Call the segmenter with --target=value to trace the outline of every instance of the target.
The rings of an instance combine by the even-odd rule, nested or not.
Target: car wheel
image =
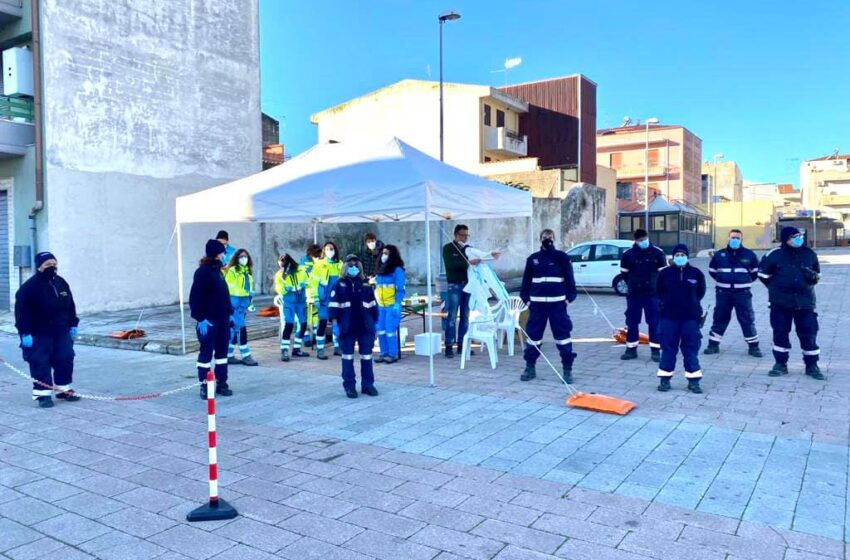
[[[627,296],[628,292],[628,287],[627,283],[625,279],[622,275],[617,275],[614,279],[612,283],[612,287],[617,295],[622,296]]]

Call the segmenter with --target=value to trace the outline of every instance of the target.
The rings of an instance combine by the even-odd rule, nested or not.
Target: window
[[[589,260],[592,247],[592,245],[585,245],[583,246],[577,247],[567,252],[569,257],[572,262],[584,262]]]
[[[670,232],[674,232],[678,231],[679,225],[679,215],[667,215],[666,231]]]
[[[488,104],[484,104],[484,125],[486,126],[490,126],[491,124],[491,108]]]
[[[505,125],[505,112],[497,109],[496,114],[496,126],[499,127],[504,127]]]
[[[619,247],[612,245],[596,245],[594,259],[596,261],[615,261],[619,260]]]
[[[632,221],[631,217],[619,217],[619,229],[620,233],[632,233]]]
[[[632,183],[626,182],[618,182],[616,186],[617,187],[616,194],[616,198],[619,200],[633,200],[632,189]]]
[[[622,153],[611,153],[609,156],[609,166],[613,169],[619,169],[622,165]]]
[[[651,216],[652,231],[663,231],[665,228],[665,216]]]
[[[659,165],[659,149],[652,149],[648,151],[648,160],[649,166],[655,166]]]
[[[633,218],[632,216],[633,231],[637,229],[645,229],[644,216],[634,216]]]

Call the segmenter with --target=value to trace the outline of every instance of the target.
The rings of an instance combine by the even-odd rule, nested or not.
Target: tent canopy
[[[176,199],[177,223],[251,222],[332,223],[414,221],[424,221],[426,212],[436,219],[458,219],[528,217],[532,214],[532,194],[463,171],[443,163],[395,138],[385,143],[368,145],[336,143],[318,145],[282,165],[233,182]]]

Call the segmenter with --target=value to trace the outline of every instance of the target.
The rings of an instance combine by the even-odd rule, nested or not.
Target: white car
[[[578,244],[566,251],[572,263],[575,279],[580,291],[582,285],[587,288],[612,288],[618,295],[625,296],[628,290],[627,284],[620,271],[620,260],[624,252],[632,246],[633,242],[628,240],[610,239],[590,241]]]

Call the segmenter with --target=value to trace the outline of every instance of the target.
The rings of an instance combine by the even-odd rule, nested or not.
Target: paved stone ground
[[[572,307],[578,351],[577,387],[629,398],[639,405],[628,417],[618,417],[566,409],[561,383],[541,365],[537,381],[519,382],[522,359],[501,353],[499,369],[491,370],[481,354],[462,372],[455,361],[436,358],[438,388],[427,387],[427,359],[408,355],[396,365],[376,365],[380,397],[345,400],[340,389],[337,359],[278,362],[274,339],[253,344],[260,368],[232,367],[233,397],[220,400],[219,433],[223,496],[238,507],[242,516],[234,521],[189,525],[184,515],[205,500],[205,409],[195,390],[153,401],[59,403],[50,411],[39,410],[27,399],[27,383],[0,367],[0,558],[349,558],[644,559],[845,559],[848,522],[848,442],[850,438],[845,311],[850,255],[830,252],[819,291],[825,383],[805,378],[797,348],[789,377],[767,378],[771,360],[747,358],[737,325],[730,328],[722,354],[703,359],[706,395],[687,395],[681,373],[669,394],[656,393],[655,367],[644,348],[639,362],[620,363],[621,349],[606,340],[610,330],[601,313],[620,325],[624,300],[608,294],[592,294],[603,312],[598,312],[585,294]],[[78,347],[77,387],[107,394],[148,393],[192,383],[194,358]],[[0,355],[21,366],[13,337],[0,337]],[[766,310],[758,313],[760,332],[769,335]],[[756,288],[756,307],[766,309],[766,291]]]

